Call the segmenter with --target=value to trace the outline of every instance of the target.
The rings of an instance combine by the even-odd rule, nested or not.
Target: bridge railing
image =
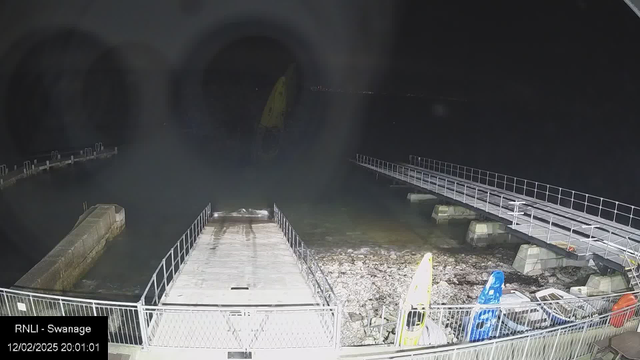
[[[599,227],[591,227],[591,234],[585,234],[564,218],[532,208],[528,209],[522,206],[522,201],[505,193],[499,189],[492,191],[493,187],[488,187],[481,184],[476,185],[442,174],[435,173],[426,169],[421,170],[411,166],[405,166],[358,154],[354,162],[378,171],[392,177],[456,200],[511,222],[510,227],[520,232],[579,256],[591,255],[596,253],[606,259],[611,260],[626,267],[639,263],[640,253],[640,243],[612,234],[611,229],[602,229],[601,235],[597,236],[594,230]],[[583,244],[582,248],[577,249],[577,244]],[[565,229],[567,225],[571,225],[571,229]],[[523,210],[530,211],[526,215]]]
[[[144,345],[144,332],[142,328],[140,304],[134,303],[92,300],[35,293],[0,288],[0,315],[5,316],[108,316],[108,328],[109,344]]]
[[[387,359],[453,360],[458,359],[515,360],[541,360],[554,359],[563,360],[576,359],[594,352],[594,342],[628,331],[635,331],[639,322],[637,315],[640,311],[640,303],[613,313],[608,313],[589,319],[557,327],[504,338],[496,339],[475,343],[468,343],[444,347],[429,348],[418,350],[397,351],[363,356],[358,359],[378,360]],[[635,316],[625,321],[629,314],[635,314]],[[623,326],[618,327],[612,326],[612,322]]]
[[[338,302],[334,291],[327,278],[316,261],[311,250],[305,245],[280,209],[274,203],[274,217],[276,222],[284,234],[290,247],[298,262],[300,269],[308,282],[313,287],[314,293],[318,299],[322,301],[327,306],[337,306]]]
[[[617,201],[539,182],[479,169],[411,155],[409,164],[440,173],[525,196],[556,205],[636,229],[640,230],[640,208]]]
[[[12,168],[4,164],[0,164],[0,190],[4,187],[6,183],[12,184],[18,179],[35,174],[43,170],[47,170],[51,167],[68,164],[72,164],[76,161],[83,161],[98,158],[102,156],[109,156],[118,152],[117,147],[110,149],[105,149],[102,143],[98,142],[92,147],[87,147],[80,151],[76,150],[70,151],[60,151],[54,150],[46,153],[36,154],[32,156],[27,160],[23,161],[21,166],[16,165]]]
[[[142,304],[149,305],[158,305],[162,299],[163,295],[167,292],[176,276],[180,273],[182,266],[189,257],[198,237],[211,217],[211,204],[208,204],[196,219],[164,257],[154,272],[141,298]]]

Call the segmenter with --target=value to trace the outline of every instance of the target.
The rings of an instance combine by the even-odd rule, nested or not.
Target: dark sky
[[[213,18],[238,5],[234,2],[193,0],[138,1],[60,1],[60,9],[45,8],[34,0],[18,2],[1,2],[0,41],[9,43],[0,58],[0,159],[14,159],[31,153],[72,147],[100,140],[115,145],[142,141],[161,129],[235,122],[244,122],[245,126],[223,126],[222,139],[238,137],[232,132],[250,128],[262,110],[272,83],[292,61],[299,61],[306,85],[348,86],[376,92],[419,93],[458,98],[467,101],[441,101],[428,98],[413,99],[396,96],[351,96],[311,93],[301,94],[299,108],[290,120],[307,125],[308,138],[300,140],[314,155],[340,161],[357,150],[392,159],[402,159],[413,153],[540,180],[639,203],[633,184],[640,183],[640,147],[636,134],[640,88],[640,20],[622,0],[494,1],[345,1],[296,3],[270,2],[268,8],[301,21],[297,28],[262,11],[227,21]],[[37,29],[42,42],[13,38],[14,29],[29,19],[54,19],[64,11],[74,14],[76,22],[93,25],[115,35],[117,42],[99,31],[90,32],[80,26],[63,30],[50,26]],[[111,4],[104,13],[90,13],[95,4]],[[186,31],[191,23],[204,24],[196,36]],[[251,6],[266,6],[264,1],[253,1]],[[133,65],[122,66],[125,56]]]
[[[464,81],[471,96],[487,95],[488,90],[508,92],[509,83],[518,83],[520,87],[534,90],[538,95],[559,96],[569,91],[584,92],[594,91],[593,87],[614,85],[617,89],[604,92],[611,97],[625,96],[622,86],[631,91],[637,82],[630,79],[637,74],[637,61],[640,55],[640,19],[621,1],[569,0],[564,1],[525,3],[509,1],[473,2],[400,2],[393,56],[411,73],[448,72],[458,88],[464,88]]]

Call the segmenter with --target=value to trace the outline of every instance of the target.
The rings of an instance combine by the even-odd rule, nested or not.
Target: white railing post
[[[174,252],[172,247],[171,252],[171,260],[172,278],[172,282],[175,277],[175,265]],[[179,246],[179,241],[178,244]]]
[[[464,187],[463,203],[466,203],[467,186],[467,184],[464,185],[464,186]]]
[[[529,336],[528,338],[527,336],[527,340],[523,353],[522,360],[526,360],[527,358],[526,356],[529,345],[531,338],[531,336]]]
[[[490,197],[490,193],[491,192],[487,191],[487,194],[486,209],[485,209],[488,213],[489,201]]]
[[[603,198],[600,198],[600,202],[599,207],[598,216],[600,219],[601,215],[601,212],[602,208]]]
[[[30,303],[31,307],[34,315],[36,316],[38,315],[34,304],[33,301],[32,295],[31,294],[29,295]]]
[[[167,293],[168,287],[167,278],[166,261],[166,255],[164,259],[163,257],[163,269],[164,277],[165,293]]]
[[[154,293],[155,305],[158,305],[159,303],[158,295],[158,291],[156,278],[157,276],[155,272],[154,274],[153,281],[154,285],[155,295]]]
[[[478,188],[476,186],[476,189],[474,199],[474,207],[478,207],[476,206],[477,204],[478,192]]]
[[[528,235],[530,236],[532,231],[533,221],[533,215],[534,211],[532,208],[531,214],[530,225]]]
[[[558,341],[560,337],[561,330],[559,330],[558,332],[557,330],[557,335],[555,340],[551,355],[547,358],[550,359],[554,359],[553,355],[554,356]]]
[[[142,344],[143,350],[148,348],[149,344],[148,334],[147,330],[146,317],[144,311],[144,307],[140,301],[136,305],[138,313],[138,318],[140,329],[141,336],[142,340]]]
[[[493,359],[494,358],[493,355],[495,351],[496,346],[496,342],[494,340],[492,343],[490,357],[489,355],[489,359]]]
[[[585,323],[580,339],[578,346],[576,350],[575,355],[573,358],[575,360],[577,359],[579,355],[578,356],[585,334],[586,330],[588,326],[588,322],[585,322]]]

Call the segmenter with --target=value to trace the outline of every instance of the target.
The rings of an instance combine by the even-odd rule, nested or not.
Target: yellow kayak
[[[416,346],[421,338],[430,304],[432,285],[432,265],[433,261],[431,253],[427,253],[423,258],[413,278],[403,305],[402,312],[402,318],[399,336],[399,346]]]

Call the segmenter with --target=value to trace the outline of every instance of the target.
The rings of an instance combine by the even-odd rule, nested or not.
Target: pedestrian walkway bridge
[[[409,163],[393,163],[357,154],[353,162],[380,175],[406,183],[420,190],[434,193],[450,202],[464,206],[493,219],[506,223],[511,232],[526,240],[573,259],[590,259],[613,269],[626,272],[634,287],[638,287],[638,273],[637,268],[640,263],[640,209],[631,205],[541,183],[496,173],[414,156],[410,157]]]

